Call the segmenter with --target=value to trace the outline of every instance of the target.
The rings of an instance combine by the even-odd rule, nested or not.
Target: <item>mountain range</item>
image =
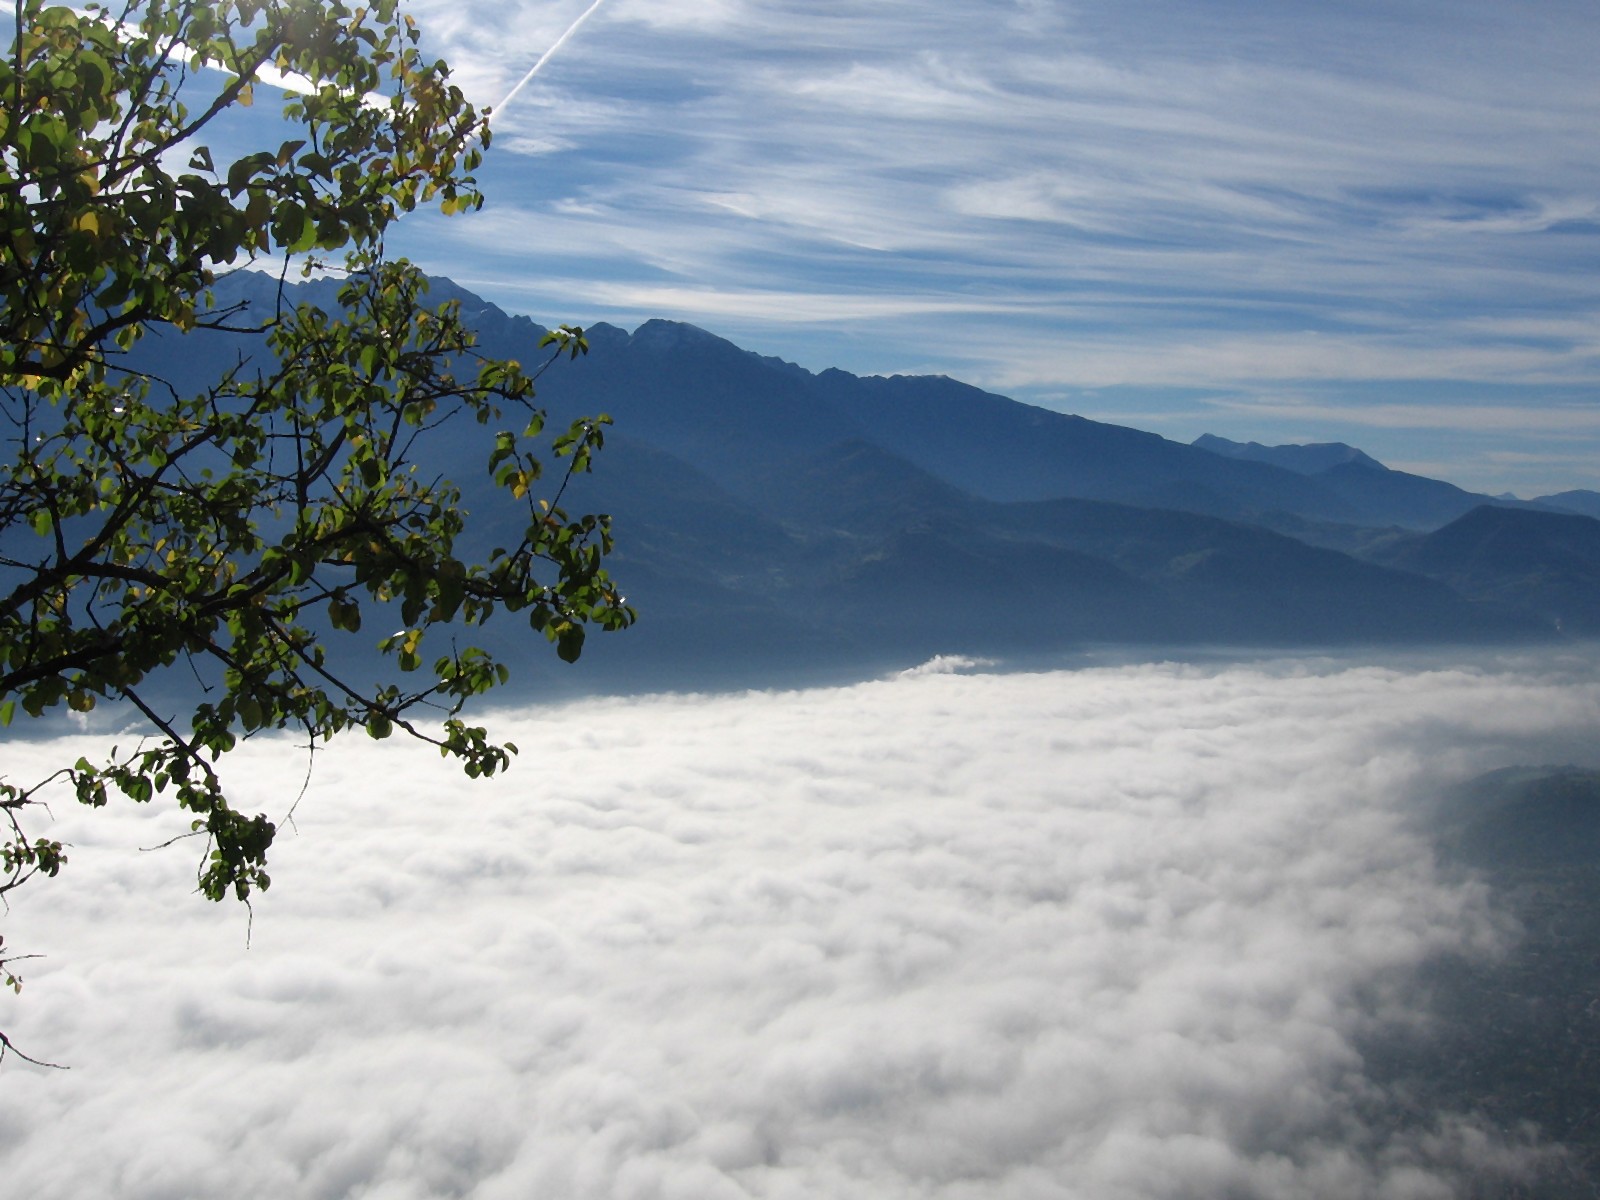
[[[587,330],[591,352],[542,376],[539,397],[557,427],[579,414],[608,413],[615,423],[593,473],[574,482],[566,507],[612,513],[617,541],[612,568],[641,617],[624,636],[591,638],[580,687],[695,686],[836,677],[953,654],[1029,659],[1107,645],[1317,647],[1387,644],[1502,644],[1590,636],[1600,630],[1600,494],[1578,491],[1526,502],[1475,494],[1445,482],[1396,471],[1345,444],[1270,447],[1206,436],[1189,446],[1141,431],[1038,408],[943,377],[860,377],[837,370],[814,371],[748,351],[692,325],[655,319],[630,332],[602,323]],[[543,328],[439,279],[432,300],[458,299],[488,354],[537,362]],[[200,349],[150,337],[139,353],[179,383],[198,383],[249,345],[215,337]],[[475,477],[476,451],[452,465],[487,538],[494,504]],[[242,272],[226,281],[220,301],[265,300],[277,282]],[[530,663],[530,679],[543,687],[571,687],[570,672],[541,652]],[[484,630],[503,653],[520,654],[510,625]],[[331,284],[300,284],[298,297],[327,302]]]

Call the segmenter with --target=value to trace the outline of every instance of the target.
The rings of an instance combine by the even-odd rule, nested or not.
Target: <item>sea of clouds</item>
[[[419,746],[349,739],[323,752],[272,860],[274,883],[253,912],[192,896],[195,844],[144,852],[183,826],[170,814],[124,804],[96,814],[57,804],[58,834],[74,845],[66,873],[17,892],[3,929],[13,949],[41,950],[20,997],[0,1002],[0,1030],[70,1072],[0,1064],[0,1180],[17,1197],[252,1197],[959,1200],[1311,1197],[1425,1200],[1525,1178],[1557,1150],[1459,1111],[1397,1117],[1361,1050],[1375,1036],[1428,1029],[1414,974],[1432,956],[1502,954],[1517,932],[1482,885],[1435,865],[1428,828],[1446,786],[1502,764],[1593,759],[1600,693],[1594,662],[1570,660],[1401,669],[1301,661],[1205,666],[1165,664],[1006,675],[956,660],[857,686],[809,691],[592,700],[499,714],[493,726],[523,749],[508,777],[475,783]],[[281,816],[299,794],[307,760],[289,740],[250,743],[227,764],[240,804]],[[77,739],[7,745],[3,773],[20,781],[93,744]]]

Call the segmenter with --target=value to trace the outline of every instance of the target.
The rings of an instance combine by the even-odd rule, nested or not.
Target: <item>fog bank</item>
[[[997,675],[951,660],[889,680],[807,692],[598,700],[500,714],[493,728],[523,749],[509,777],[476,784],[419,748],[351,740],[324,751],[279,847],[246,947],[246,912],[194,898],[191,846],[141,853],[183,824],[127,804],[96,815],[56,806],[73,858],[62,877],[19,892],[3,928],[10,945],[44,951],[20,997],[0,1000],[0,1026],[29,1051],[72,1064],[70,1073],[0,1066],[0,1171],[18,1195],[310,1197],[873,1198],[1440,1197],[1511,1185],[1557,1152],[1524,1131],[1491,1131],[1464,1107],[1423,1124],[1393,1120],[1360,1052],[1367,1037],[1425,1025],[1412,974],[1433,956],[1500,954],[1516,933],[1482,886],[1436,867],[1421,817],[1444,784],[1508,763],[1580,759],[1600,726],[1600,684],[1590,663],[1572,659],[1407,671],[1298,662]],[[284,814],[307,766],[290,741],[250,744],[228,764],[241,806]],[[84,748],[71,740],[8,746],[4,773],[19,780]]]

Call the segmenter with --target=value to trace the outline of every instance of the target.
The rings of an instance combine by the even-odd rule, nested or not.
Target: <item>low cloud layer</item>
[[[1152,666],[1013,675],[933,670],[848,688],[792,693],[593,701],[503,715],[496,728],[523,748],[509,778],[476,784],[412,747],[349,742],[320,755],[246,942],[245,912],[187,895],[194,863],[184,847],[141,853],[179,827],[161,813],[57,811],[75,852],[67,874],[17,896],[4,931],[16,946],[48,951],[0,1022],[29,1051],[72,1063],[69,1073],[0,1067],[0,1171],[18,1195],[305,1197],[852,1198],[1437,1197],[1466,1180],[1514,1180],[1555,1151],[1478,1125],[1469,1111],[1399,1122],[1360,1056],[1364,1039],[1427,1023],[1412,994],[1412,971],[1432,955],[1496,955],[1515,933],[1481,886],[1436,872],[1419,815],[1443,784],[1501,764],[1581,756],[1600,720],[1600,685],[1584,663],[1403,670],[1292,663],[1240,667]],[[281,815],[299,790],[306,763],[287,743],[259,743],[236,755],[235,780],[249,803]],[[19,779],[81,748],[47,742],[7,747],[6,773]]]

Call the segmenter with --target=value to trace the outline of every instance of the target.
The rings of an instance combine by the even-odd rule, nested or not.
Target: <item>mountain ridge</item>
[[[592,474],[576,478],[563,502],[572,511],[610,511],[618,540],[612,568],[642,619],[625,637],[590,639],[584,687],[717,686],[909,664],[943,652],[1025,657],[1095,644],[1300,646],[1517,643],[1589,632],[1578,612],[1591,564],[1600,581],[1600,540],[1561,540],[1548,524],[1553,514],[1518,508],[1541,555],[1561,557],[1577,591],[1555,610],[1536,570],[1507,575],[1494,585],[1430,558],[1424,540],[1493,499],[1390,469],[1351,447],[1316,451],[1313,474],[1021,403],[944,376],[859,376],[765,357],[689,323],[653,319],[630,332],[601,322],[588,330],[591,353],[543,374],[538,393],[555,429],[574,417],[606,410],[616,422]],[[430,299],[459,301],[480,335],[480,353],[540,364],[542,327],[441,280]],[[462,485],[471,535],[492,544],[502,518],[469,445],[442,442],[434,464]],[[201,343],[151,337],[139,349],[175,374],[206,375]],[[519,651],[515,626],[489,625],[477,633],[548,687],[559,670]],[[1503,542],[1505,532],[1469,522],[1442,544]],[[320,280],[288,294],[326,302],[334,287]],[[228,353],[252,352],[240,338],[214,343]]]

